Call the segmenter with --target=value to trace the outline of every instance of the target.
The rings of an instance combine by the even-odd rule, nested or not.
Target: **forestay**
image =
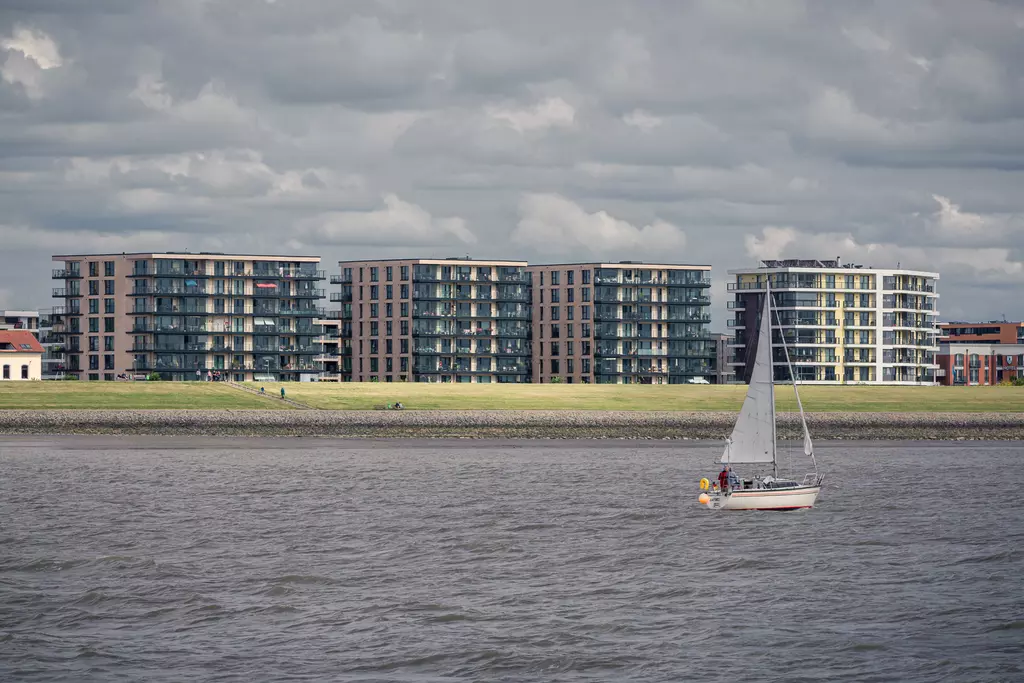
[[[754,364],[746,397],[722,458],[721,463],[774,463],[775,426],[774,384],[771,343],[771,295],[768,289],[763,302]]]

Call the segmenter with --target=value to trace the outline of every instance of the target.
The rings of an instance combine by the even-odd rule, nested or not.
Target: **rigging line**
[[[808,432],[805,415],[797,386],[797,381],[793,369],[790,356],[782,327],[781,317],[776,306],[775,313],[778,321],[780,333],[780,337],[786,359],[787,367],[793,386],[802,426],[804,439],[808,439]],[[812,460],[812,464],[817,475],[816,459],[815,458],[812,445],[809,454]]]

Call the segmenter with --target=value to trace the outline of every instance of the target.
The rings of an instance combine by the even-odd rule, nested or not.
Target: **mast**
[[[766,319],[768,324],[767,334],[762,334],[762,340],[766,340],[768,344],[768,351],[770,374],[771,413],[772,427],[772,456],[773,476],[778,477],[777,448],[777,422],[774,387],[775,387],[774,372],[774,357],[772,353],[772,344],[773,340],[771,318],[771,302],[770,273],[766,273],[766,291],[764,304],[768,309],[769,313]],[[775,314],[778,315],[777,309]]]

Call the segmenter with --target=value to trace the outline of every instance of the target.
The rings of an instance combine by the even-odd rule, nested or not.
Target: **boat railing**
[[[807,473],[805,474],[801,485],[806,486],[814,486],[820,484],[819,474],[815,473]]]

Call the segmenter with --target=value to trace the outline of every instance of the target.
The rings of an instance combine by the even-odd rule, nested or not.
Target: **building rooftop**
[[[666,263],[662,262],[646,263],[643,261],[639,261],[625,260],[627,261],[612,262],[594,261],[559,263],[534,263],[529,265],[532,267],[554,267],[577,266],[594,266],[604,268],[628,268],[633,267],[650,268],[654,269],[659,268],[679,268],[702,269],[711,269],[712,266],[705,264]]]
[[[273,254],[246,254],[219,252],[192,252],[185,250],[183,251],[152,252],[93,253],[89,254],[60,254],[51,256],[51,260],[62,260],[101,257],[114,257],[118,256],[156,258],[184,258],[182,259],[201,257],[226,258],[249,258],[287,260],[299,259],[320,261],[321,256]]]
[[[45,351],[32,332],[25,330],[0,330],[0,353],[44,353]]]

